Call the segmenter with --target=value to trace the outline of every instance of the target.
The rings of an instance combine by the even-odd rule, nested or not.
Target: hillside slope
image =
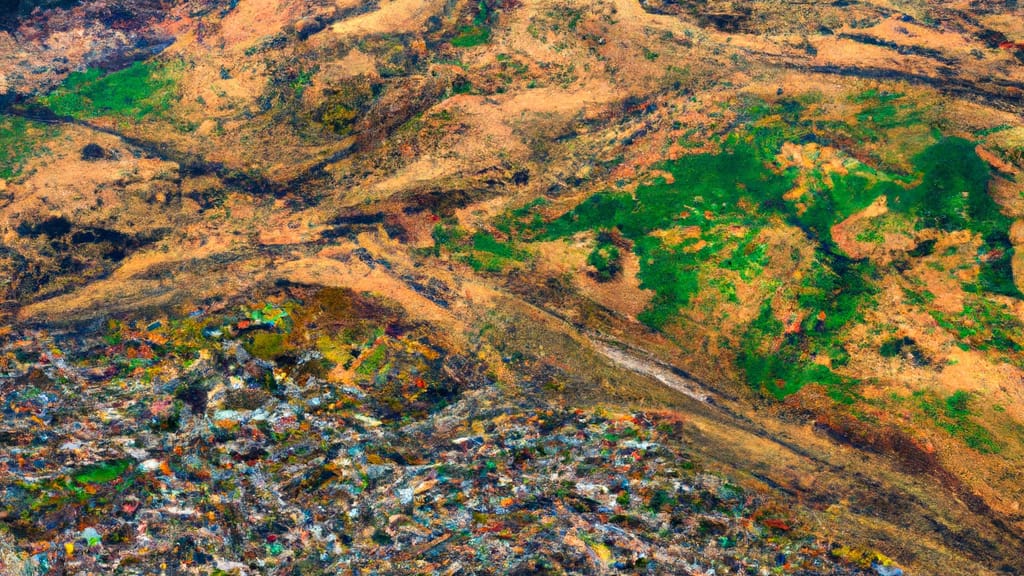
[[[13,11],[0,32],[0,257],[4,349],[0,430],[0,565],[30,573],[375,573],[744,573],[1020,574],[1024,499],[1024,255],[1024,16],[1016,2],[857,1],[805,2],[490,0],[276,0],[120,2],[84,1]]]

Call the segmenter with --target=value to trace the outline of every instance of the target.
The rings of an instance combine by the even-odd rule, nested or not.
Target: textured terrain
[[[0,280],[3,350],[0,400],[0,572],[16,574],[447,573],[1014,574],[1023,572],[1024,338],[1024,213],[1024,10],[1014,1],[787,1],[309,0],[23,2],[0,5]]]

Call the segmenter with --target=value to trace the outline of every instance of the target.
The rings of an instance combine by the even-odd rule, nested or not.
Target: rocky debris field
[[[316,348],[296,349],[270,361],[266,342],[288,337],[301,303],[292,300],[130,325],[111,322],[68,333],[9,332],[4,350],[1,439],[8,448],[0,459],[0,519],[27,550],[5,538],[0,559],[5,574],[90,573],[101,574],[602,574],[844,574],[891,573],[889,559],[821,540],[766,493],[740,487],[688,452],[685,422],[669,412],[621,412],[553,406],[528,385],[514,391],[495,384],[472,359],[445,355],[396,325],[348,327],[345,354],[337,365]],[[323,372],[347,364],[355,378],[347,386],[331,385]]]

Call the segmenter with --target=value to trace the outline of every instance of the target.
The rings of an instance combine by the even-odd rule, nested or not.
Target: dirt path
[[[701,384],[695,381],[681,377],[654,360],[640,358],[626,351],[592,339],[591,343],[595,349],[618,366],[653,379],[678,392],[703,403],[714,403],[714,397],[710,394],[700,390]]]

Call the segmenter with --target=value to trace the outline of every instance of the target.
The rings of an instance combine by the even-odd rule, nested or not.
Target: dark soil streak
[[[802,71],[837,76],[879,80],[903,81],[915,85],[924,85],[935,89],[943,93],[970,98],[1001,110],[1020,113],[1024,110],[1024,83],[1011,82],[992,78],[990,82],[996,87],[1005,89],[1001,92],[981,84],[954,76],[936,77],[882,68],[837,66],[831,65],[807,65],[790,62],[779,62],[780,67]]]

